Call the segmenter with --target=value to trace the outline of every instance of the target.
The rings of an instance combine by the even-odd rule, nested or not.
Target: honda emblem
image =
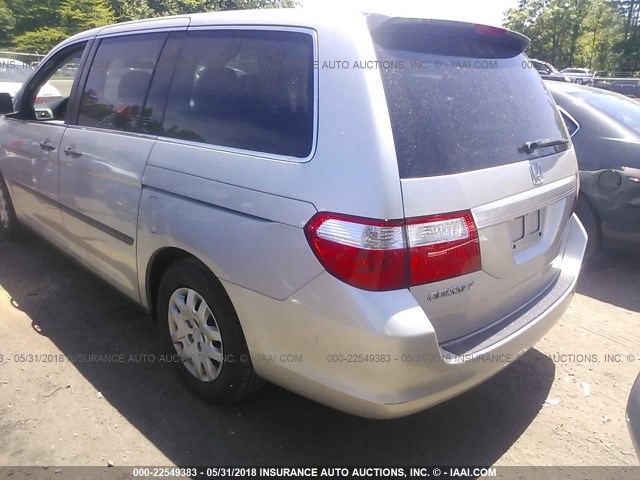
[[[532,179],[534,185],[539,185],[543,183],[544,181],[544,177],[543,170],[541,166],[538,162],[532,162],[534,163],[530,163],[530,171]]]

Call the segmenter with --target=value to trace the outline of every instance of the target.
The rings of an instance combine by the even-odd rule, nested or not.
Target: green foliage
[[[15,18],[13,14],[6,4],[5,0],[0,0],[0,42],[6,42],[10,37],[10,32],[14,29],[16,22]]]
[[[520,0],[518,7],[506,11],[504,25],[531,37],[531,44],[527,52],[529,56],[550,62],[558,68],[572,67],[585,67],[595,70],[629,70],[623,66],[639,49],[629,45],[633,38],[640,38],[640,27],[637,16],[640,0]],[[628,22],[629,8],[635,13],[631,15],[632,20]]]
[[[11,46],[19,50],[45,52],[64,38],[84,30],[117,22],[169,15],[233,9],[291,7],[296,5],[296,0],[50,0],[45,2],[41,0],[0,0],[0,46]]]
[[[13,39],[13,43],[17,51],[44,54],[49,51],[51,47],[68,37],[68,35],[66,31],[60,28],[52,27],[45,27],[37,30],[23,33]]]
[[[70,33],[75,33],[89,29],[114,23],[116,19],[110,4],[107,0],[63,0],[59,14],[61,28]]]

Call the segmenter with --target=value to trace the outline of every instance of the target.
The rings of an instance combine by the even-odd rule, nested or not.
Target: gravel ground
[[[149,465],[318,464],[347,465],[365,464],[542,465],[638,465],[625,425],[624,410],[630,388],[640,368],[640,297],[637,292],[640,257],[621,253],[606,253],[583,272],[577,294],[568,312],[547,336],[511,366],[482,385],[457,398],[409,418],[390,421],[365,420],[334,411],[269,384],[242,404],[221,408],[204,403],[182,387],[170,366],[148,361],[150,355],[160,356],[159,337],[143,311],[42,241],[29,235],[21,244],[0,244],[0,465]],[[66,361],[64,357],[84,358],[87,354],[120,355],[137,361],[116,362]]]

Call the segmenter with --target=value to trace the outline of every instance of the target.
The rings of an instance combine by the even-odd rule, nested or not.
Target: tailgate
[[[559,274],[555,260],[562,251],[565,228],[572,213],[578,187],[576,158],[565,127],[551,98],[538,75],[522,52],[528,42],[526,38],[505,30],[455,22],[379,18],[371,28],[377,54],[383,65],[381,71],[395,143],[406,221],[455,212],[470,213],[475,223],[480,259],[474,271],[457,276],[443,275],[428,283],[412,286],[411,290],[435,327],[440,342],[445,342],[482,329],[534,301],[550,287]],[[444,231],[458,224],[445,222],[429,228],[429,242],[436,237],[465,239],[466,229]],[[443,241],[442,252],[436,249],[420,268],[428,269],[430,261],[441,264],[450,244]]]

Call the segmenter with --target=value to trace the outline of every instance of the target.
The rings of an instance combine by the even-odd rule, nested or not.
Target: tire
[[[577,202],[575,212],[582,223],[589,237],[587,243],[585,254],[585,259],[589,259],[593,258],[600,248],[601,241],[601,237],[598,217],[595,211],[589,202],[585,197],[580,196]]]
[[[583,79],[579,78],[576,78],[575,81],[576,84],[581,85],[584,83]]]
[[[171,355],[179,354],[179,360],[173,362],[182,381],[199,396],[216,403],[227,404],[235,402],[251,394],[262,385],[262,380],[256,375],[252,365],[244,335],[235,310],[221,283],[207,268],[195,259],[176,261],[164,274],[159,286],[157,298],[157,318],[165,350]]]
[[[13,241],[19,239],[22,232],[21,227],[17,218],[13,204],[3,177],[0,174],[0,237],[10,241]]]

